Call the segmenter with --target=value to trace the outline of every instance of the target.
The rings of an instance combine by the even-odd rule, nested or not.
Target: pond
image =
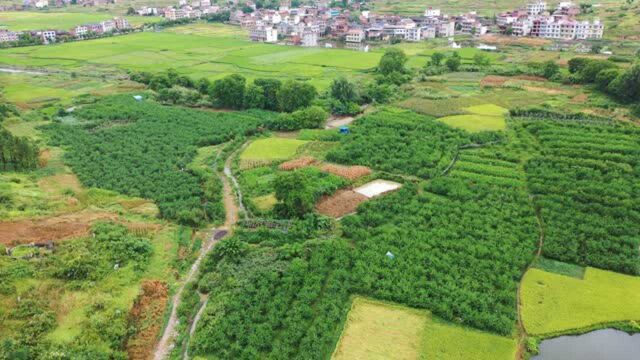
[[[604,329],[577,336],[563,336],[542,341],[540,345],[540,354],[532,358],[532,360],[635,360],[640,359],[640,334],[630,335],[622,331],[611,329]]]

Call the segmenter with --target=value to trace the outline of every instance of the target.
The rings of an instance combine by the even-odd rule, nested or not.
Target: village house
[[[278,38],[278,33],[277,29],[275,29],[269,26],[256,26],[250,30],[250,39],[253,41],[262,42],[273,43],[277,42]]]
[[[9,42],[13,42],[18,41],[19,37],[19,33],[11,31],[5,30],[0,30],[0,43]]]
[[[354,43],[360,43],[364,41],[365,37],[365,32],[361,29],[352,29],[347,32],[345,37],[345,41],[347,42]]]

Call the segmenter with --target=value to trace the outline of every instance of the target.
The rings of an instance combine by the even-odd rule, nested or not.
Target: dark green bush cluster
[[[39,148],[33,141],[25,137],[17,137],[4,128],[0,128],[0,171],[23,171],[38,168]]]
[[[329,357],[340,334],[347,313],[351,286],[351,275],[348,270],[352,266],[349,246],[342,241],[328,240],[321,242],[311,242],[300,246],[298,251],[255,249],[238,261],[228,262],[224,259],[217,261],[201,278],[213,280],[212,297],[191,344],[192,354],[229,359],[254,359],[261,358],[308,359]]]
[[[240,137],[254,133],[261,124],[269,121],[276,114],[254,110],[238,113],[215,113],[175,107],[165,107],[150,101],[137,102],[128,94],[106,98],[77,110],[75,116],[83,120],[82,125],[54,124],[46,128],[52,144],[66,147],[65,158],[86,187],[98,187],[116,191],[124,194],[151,199],[157,203],[162,217],[179,221],[184,224],[195,225],[217,220],[221,216],[219,196],[206,183],[211,177],[201,178],[197,172],[189,170],[188,166],[196,154],[197,147],[219,144]]]
[[[340,146],[328,153],[327,160],[347,164],[364,165],[384,171],[402,173],[427,178],[437,174],[450,162],[458,146],[471,142],[470,136],[460,130],[453,129],[431,118],[408,111],[393,109],[384,109],[358,119],[351,128],[351,134],[343,137]]]
[[[516,320],[516,288],[523,271],[533,257],[538,237],[535,214],[529,203],[524,183],[512,177],[515,163],[499,173],[495,166],[486,167],[485,163],[506,163],[495,154],[491,154],[463,167],[456,165],[449,176],[434,178],[422,189],[408,183],[400,190],[360,206],[358,214],[343,220],[342,229],[356,245],[356,259],[353,272],[360,292],[382,299],[429,309],[444,319],[506,335],[511,333]],[[386,256],[387,251],[394,255],[393,260]]]
[[[534,158],[527,163],[526,168],[531,192],[535,195],[536,203],[541,207],[546,229],[546,236],[543,252],[546,257],[586,266],[592,266],[632,274],[640,274],[640,260],[637,253],[640,242],[640,213],[637,205],[640,201],[640,144],[638,140],[640,133],[635,128],[593,123],[539,121],[526,124],[527,129],[542,143],[542,155]]]

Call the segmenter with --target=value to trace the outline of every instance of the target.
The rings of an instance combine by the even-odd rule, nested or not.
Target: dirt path
[[[166,359],[174,347],[174,340],[177,335],[176,328],[178,324],[177,310],[180,305],[183,291],[186,284],[190,283],[196,276],[202,261],[218,241],[232,233],[233,229],[233,225],[237,222],[238,216],[238,208],[235,201],[234,192],[229,179],[233,179],[227,173],[227,167],[231,165],[232,154],[225,163],[224,175],[218,174],[223,184],[223,200],[226,212],[225,222],[222,227],[213,229],[207,241],[204,245],[198,257],[194,263],[175,294],[171,302],[171,313],[168,321],[161,338],[154,351],[154,360],[162,360]],[[197,321],[202,314],[204,305],[199,311],[191,327],[190,332],[194,331]],[[207,299],[204,302],[206,306]]]

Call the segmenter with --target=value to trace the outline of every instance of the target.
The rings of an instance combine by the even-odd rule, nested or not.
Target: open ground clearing
[[[435,318],[428,312],[357,297],[353,302],[342,336],[331,359],[419,359],[456,360],[468,359],[481,360],[502,360],[513,359],[515,352],[515,340],[445,323]]]
[[[368,200],[369,199],[365,196],[352,190],[339,190],[333,195],[322,198],[316,205],[316,210],[321,214],[336,218],[340,218],[346,215],[354,213],[360,204]]]
[[[522,315],[525,327],[530,335],[541,335],[568,332],[573,330],[585,328],[599,324],[630,320],[640,320],[640,278],[597,269],[588,267],[582,279],[532,268],[524,275],[521,293],[522,301]]]

